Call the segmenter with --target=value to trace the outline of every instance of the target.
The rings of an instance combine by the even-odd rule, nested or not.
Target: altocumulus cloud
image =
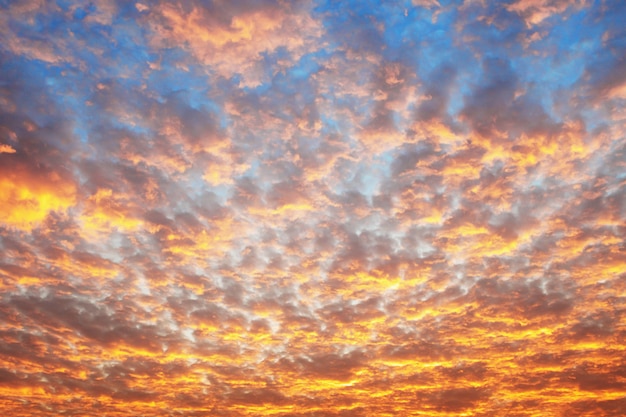
[[[622,1],[324,1],[26,1],[0,1],[0,410],[8,415],[207,416],[621,416],[626,408],[626,71],[626,7]]]

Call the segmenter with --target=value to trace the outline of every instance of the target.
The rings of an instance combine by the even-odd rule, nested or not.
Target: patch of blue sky
[[[409,113],[409,115],[407,118],[405,115],[395,111],[391,113],[394,126],[398,129],[405,131],[411,126],[413,122],[413,117],[410,115],[414,112]],[[409,109],[413,109],[414,106],[409,106]]]
[[[545,186],[545,178],[543,175],[539,175],[535,174],[535,175],[531,182],[530,183],[530,187],[533,188],[538,188],[543,189]]]
[[[248,169],[244,172],[242,176],[246,177],[255,178],[258,176],[259,169],[261,166],[261,161],[255,157],[249,165]]]
[[[471,92],[471,80],[476,80],[477,71],[473,74],[464,73],[460,74],[454,84],[454,87],[450,91],[448,98],[447,112],[451,117],[459,114],[465,105],[465,99]]]
[[[150,61],[159,67],[151,70],[144,79],[151,91],[155,92],[157,96],[165,97],[174,92],[180,90],[203,87],[207,88],[209,85],[206,69],[199,70],[197,66],[190,66],[186,72],[180,68],[180,64],[184,63],[188,57],[187,53],[179,48],[173,48],[166,51],[159,56],[150,55]]]
[[[87,98],[81,94],[82,90],[79,83],[75,83],[74,78],[56,77],[55,78],[47,77],[46,84],[51,88],[50,97],[57,102],[57,108],[62,109],[66,113],[63,115],[72,121],[74,135],[79,139],[81,143],[87,143],[89,140],[89,134],[90,130],[89,121],[94,120],[89,114],[91,109],[87,105]]]
[[[111,33],[113,43],[111,44],[113,52],[118,52],[129,55],[126,57],[132,60],[144,62],[148,56],[148,51],[144,44],[145,40],[143,30],[131,20],[121,20],[119,23],[112,26]]]
[[[229,115],[225,113],[223,108],[219,104],[212,101],[208,101],[207,107],[217,116],[217,120],[219,125],[219,129],[224,130],[228,129],[228,128],[232,123]]]
[[[76,4],[74,0],[56,0],[55,4],[58,7],[64,12],[68,12]],[[0,0],[0,5],[3,6],[6,4],[13,2],[13,0],[2,0],[1,2]]]
[[[83,20],[89,13],[89,11],[84,9],[80,7],[75,9],[72,15],[73,19],[78,20]],[[94,7],[92,4],[91,7]]]
[[[571,58],[566,60],[557,58],[552,62],[550,71],[538,71],[536,70],[546,63],[546,57],[526,57],[520,58],[512,62],[512,66],[518,74],[523,75],[523,82],[536,84],[545,94],[546,89],[551,90],[570,87],[578,81],[584,72],[585,66],[588,61],[581,56],[571,56]]]
[[[188,85],[186,89],[171,93],[173,94],[180,94],[185,104],[194,109],[201,111],[208,111],[212,113],[218,114],[222,113],[219,105],[209,98],[209,91],[205,83],[197,83]]]
[[[396,157],[397,149],[392,149],[375,155],[373,156],[373,160],[379,167],[380,172],[383,177],[391,177],[391,165]]]
[[[565,62],[561,65],[555,64],[550,71],[546,72],[533,70],[542,65],[541,60],[532,59],[526,71],[524,71],[525,77],[524,81],[527,87],[526,93],[538,99],[546,113],[555,121],[560,122],[565,115],[558,111],[554,101],[559,98],[556,96],[562,94],[566,91],[583,75],[584,69],[584,62],[577,60]],[[565,114],[571,114],[567,110]]]
[[[311,75],[319,70],[320,66],[318,60],[326,55],[326,53],[317,52],[315,53],[306,54],[300,58],[296,65],[289,70],[289,74],[290,78],[297,80],[303,80],[308,79]]]
[[[122,16],[129,19],[136,19],[140,13],[137,8],[137,3],[134,1],[123,1],[117,3],[118,11],[118,16]]]
[[[327,34],[339,44],[358,52],[369,51],[380,52],[385,47],[380,30],[384,20],[384,10],[379,1],[365,0],[351,0],[342,2],[330,1],[321,4],[315,10],[322,22]]]
[[[601,39],[603,30],[600,26],[584,26],[585,14],[581,12],[572,16],[565,22],[554,26],[549,36],[538,44],[540,50],[555,51],[551,53],[550,71],[527,71],[530,80],[547,83],[554,86],[563,87],[568,87],[578,81],[590,56],[598,56],[602,51]]]
[[[74,121],[74,126],[73,131],[74,135],[78,138],[81,143],[85,144],[89,142],[89,134],[90,132],[87,126],[79,119],[78,119]]]
[[[458,22],[452,23],[450,27],[454,33],[456,45],[463,50],[468,50],[480,57],[493,56],[502,58],[507,57],[518,56],[523,53],[523,48],[519,38],[526,30],[524,23],[516,13],[507,11],[499,2],[493,2],[489,11],[481,8],[471,8],[465,11]]]
[[[7,57],[0,61],[0,72],[3,76],[0,80],[1,85],[13,89],[12,98],[19,107],[28,109],[28,115],[33,121],[39,125],[45,124],[58,115],[52,115],[48,112],[49,108],[45,105],[37,106],[31,104],[38,101],[42,102],[48,99],[46,93],[49,89],[54,87],[55,82],[54,77],[50,77],[50,72],[58,69],[51,68],[46,63],[36,60],[31,60],[22,56]],[[30,87],[30,89],[16,89],[14,88],[22,85]]]
[[[337,117],[337,113],[333,112],[329,113],[324,112],[320,112],[321,130],[321,134],[334,135],[344,142],[350,145],[351,149],[356,145],[356,141],[354,137],[355,131],[355,126],[351,121],[342,116]]]
[[[206,75],[198,70],[196,67],[191,67],[190,70],[182,75],[179,69],[166,64],[159,69],[151,71],[147,78],[146,82],[150,91],[157,92],[152,98],[159,103],[163,104],[173,96],[176,96],[187,105],[192,108],[201,111],[208,111],[216,115],[220,123],[220,128],[226,128],[230,123],[228,118],[219,102],[219,97],[213,97],[214,89],[209,82]]]
[[[607,111],[604,107],[600,106],[593,107],[589,106],[584,108],[580,110],[580,115],[585,125],[587,132],[591,132],[591,135],[596,135],[596,132],[600,132],[609,128],[606,121],[607,116],[605,112]],[[622,136],[619,140],[623,140]]]
[[[559,114],[554,107],[555,94],[560,94],[564,91],[570,91],[575,85],[581,81],[589,64],[589,56],[593,56],[600,60],[606,55],[602,45],[602,35],[605,27],[598,25],[588,25],[589,19],[584,10],[573,15],[564,22],[556,21],[548,37],[536,43],[532,46],[548,56],[527,56],[518,58],[513,64],[521,69],[517,71],[522,73],[521,68],[525,67],[523,73],[525,77],[524,82],[535,84],[536,94],[540,99],[545,110],[557,121],[561,121],[564,115]],[[536,69],[549,64],[550,71],[537,71]],[[545,94],[545,92],[552,90],[554,94]]]
[[[322,134],[336,134],[341,132],[341,127],[338,120],[330,114],[322,113],[320,115],[321,126],[321,130]]]
[[[317,97],[317,92],[316,85],[312,83],[310,75],[303,77],[293,77],[291,73],[276,76],[273,82],[273,88],[266,95],[271,102],[284,102],[295,108],[285,109],[290,113],[294,111],[301,111],[307,106],[313,105]]]
[[[415,40],[406,38],[406,31],[415,19],[416,10],[410,4],[410,2],[404,4],[386,3],[381,6],[382,12],[380,15],[381,21],[384,25],[384,31],[383,33],[384,43],[386,47],[383,54],[387,60],[396,60],[402,57],[403,50],[406,51],[407,41]]]
[[[139,75],[144,70],[149,69],[148,62],[149,59],[147,53],[136,48],[132,49],[126,48],[123,44],[119,44],[114,47],[104,52],[103,56],[98,58],[98,65],[102,66],[102,71],[98,75],[119,80],[124,80],[125,84],[135,87],[141,86],[146,81]],[[106,61],[106,65],[102,64]]]
[[[262,96],[267,97],[271,103],[272,102],[277,99],[279,99],[282,94],[292,96],[299,92],[299,89],[307,85],[305,78],[298,79],[291,76],[293,74],[289,73],[279,73],[275,75],[271,81],[267,83],[269,87]],[[256,89],[253,93],[257,93]]]
[[[327,29],[335,25],[337,19],[342,20],[344,21],[348,19],[348,15],[345,13],[337,13],[340,8],[346,8],[347,2],[339,2],[331,0],[321,0],[316,2],[318,4],[313,9],[313,13],[319,18],[323,18],[323,26]],[[335,15],[336,19],[327,19],[332,16]]]
[[[68,19],[65,15],[58,13],[38,13],[35,19],[28,21],[29,26],[32,22],[34,25],[33,29],[38,30],[44,37],[48,37],[52,34],[59,36],[64,36],[67,34],[68,26]]]
[[[398,28],[390,28],[385,40],[389,44],[397,44],[397,49],[406,51],[402,56],[402,60],[413,67],[421,79],[425,79],[438,67],[443,63],[458,60],[458,52],[454,46],[452,34],[448,26],[452,18],[451,13],[443,13],[435,25],[431,22],[428,10],[420,8],[409,13],[405,24]]]
[[[430,34],[439,29],[444,29],[450,32],[450,28],[454,17],[454,13],[444,12],[437,15],[437,19],[433,19],[434,11],[428,8],[414,6],[409,3],[406,7],[394,11],[387,23],[385,29],[385,43],[392,47],[401,48],[413,43],[420,44],[429,37]]]

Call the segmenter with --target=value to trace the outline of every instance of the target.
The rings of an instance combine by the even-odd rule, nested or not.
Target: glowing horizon
[[[409,416],[622,416],[626,407],[626,20],[626,2],[577,0],[439,1],[158,1],[0,1],[0,411],[15,416]]]

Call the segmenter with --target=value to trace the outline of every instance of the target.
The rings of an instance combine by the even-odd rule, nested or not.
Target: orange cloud
[[[261,64],[262,53],[275,51],[280,48],[285,48],[290,54],[289,61],[279,66],[295,62],[304,54],[314,48],[322,32],[321,25],[309,16],[306,7],[300,6],[291,8],[263,7],[244,8],[240,10],[232,10],[228,7],[211,10],[194,6],[186,11],[181,7],[168,4],[162,4],[151,9],[151,26],[154,32],[153,42],[155,46],[178,44],[186,44],[190,53],[201,63],[211,67],[227,79],[237,74],[242,75],[241,86],[256,86],[263,82],[267,77]]]
[[[143,221],[139,217],[139,209],[132,201],[129,196],[118,192],[114,193],[111,189],[104,188],[99,190],[85,201],[84,211],[81,217],[82,226],[85,231],[100,232],[108,232],[113,229],[119,229],[123,231],[129,231],[136,230],[143,226]]]
[[[5,144],[0,144],[0,153],[15,153],[16,151],[14,148],[9,145]]]
[[[573,6],[579,8],[585,6],[587,2],[586,0],[577,0],[573,2],[566,0],[518,0],[506,5],[507,10],[520,14],[523,18],[527,26],[531,27],[539,24],[548,18],[554,15],[561,15],[569,8]]]
[[[423,0],[366,7],[358,2],[258,0],[150,2],[50,2],[25,0],[0,4],[0,141],[0,408],[5,414],[32,417],[55,415],[167,415],[255,417],[483,416],[620,416],[626,408],[625,245],[626,145],[624,139],[622,14],[616,3],[596,4],[555,0],[467,1],[459,7]]]
[[[77,192],[75,184],[69,179],[54,171],[44,171],[34,172],[29,170],[26,166],[9,164],[2,169],[0,184],[0,203],[2,207],[0,220],[3,224],[26,231],[30,231],[37,226],[52,212],[65,212],[77,203]]]

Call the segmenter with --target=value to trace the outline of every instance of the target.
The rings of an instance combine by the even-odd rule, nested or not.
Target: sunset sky
[[[0,0],[0,413],[4,416],[186,416],[365,417],[374,416],[617,417],[626,415],[626,4],[623,0],[422,0],[392,1],[278,0],[90,1]]]

